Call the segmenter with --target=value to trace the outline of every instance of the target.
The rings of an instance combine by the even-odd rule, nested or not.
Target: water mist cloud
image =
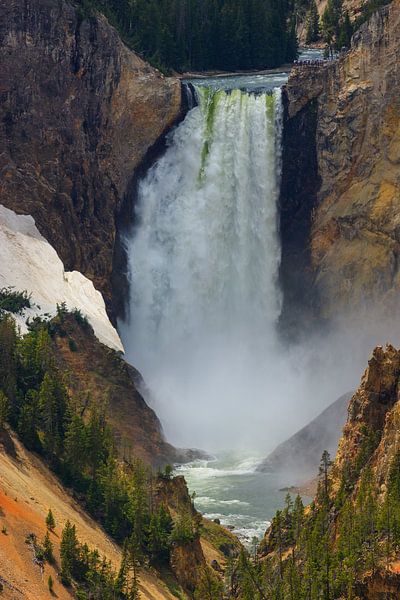
[[[231,93],[202,89],[199,93],[200,105],[192,110],[170,137],[166,153],[150,170],[140,184],[135,232],[127,241],[131,287],[131,314],[129,324],[119,324],[128,359],[141,371],[147,386],[146,399],[158,412],[169,440],[177,446],[199,447],[212,451],[230,448],[254,448],[265,453],[306,423],[339,396],[356,386],[373,344],[385,339],[364,328],[352,328],[349,319],[338,322],[329,333],[315,333],[302,343],[289,347],[282,344],[275,330],[281,304],[278,273],[280,255],[277,202],[279,189],[281,134],[281,93],[253,95],[237,90]]]

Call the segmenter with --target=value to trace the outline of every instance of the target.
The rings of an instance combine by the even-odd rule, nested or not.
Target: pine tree
[[[210,568],[206,566],[202,571],[194,594],[195,600],[222,600],[223,596],[223,585],[221,581],[217,575]]]
[[[349,48],[351,43],[351,39],[353,32],[353,27],[351,23],[349,14],[347,10],[344,13],[343,18],[341,23],[338,36],[337,45],[338,49],[345,48]]]
[[[52,532],[53,532],[56,526],[55,520],[52,512],[50,508],[46,517],[46,525],[48,530]]]
[[[328,450],[324,450],[321,458],[319,470],[319,483],[317,496],[318,500],[321,504],[329,503],[330,497],[330,487],[329,470],[332,464]]]
[[[170,538],[173,527],[173,522],[167,509],[162,504],[160,508],[151,514],[147,538],[147,548],[154,560],[168,560],[169,554]]]
[[[329,0],[322,16],[322,30],[325,42],[326,42],[331,53],[333,47],[338,48],[338,44],[337,43],[339,38],[342,19],[342,0]]]
[[[7,397],[4,392],[0,389],[0,430],[3,429],[6,423],[9,413],[9,401]]]
[[[74,577],[76,565],[79,558],[79,544],[77,538],[75,525],[72,525],[68,519],[62,532],[62,535],[60,547],[61,569],[61,577],[62,581],[65,585],[69,585],[73,577]]]
[[[54,562],[53,545],[50,539],[49,532],[47,531],[42,544],[43,545],[44,557],[47,562],[52,563]]]
[[[315,0],[311,0],[309,11],[308,10],[306,21],[306,43],[309,44],[315,42],[319,39],[319,16],[318,11]]]
[[[43,437],[43,446],[46,453],[52,460],[60,455],[63,437],[65,432],[67,403],[67,395],[66,390],[55,374],[50,374],[50,372],[46,372],[40,387],[38,400],[42,426],[44,434]]]
[[[0,389],[9,402],[9,415],[11,420],[15,422],[17,415],[17,361],[16,356],[17,338],[14,318],[8,315],[0,316]]]
[[[85,424],[81,416],[75,413],[70,418],[66,428],[64,440],[64,459],[66,467],[74,480],[78,482],[82,479],[87,462],[87,454],[88,438]]]

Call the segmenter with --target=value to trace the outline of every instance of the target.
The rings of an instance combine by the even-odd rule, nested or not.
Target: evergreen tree
[[[309,44],[315,42],[319,39],[319,16],[318,11],[315,0],[311,0],[309,11],[308,10],[306,21],[306,43]]]
[[[340,33],[342,18],[342,0],[328,0],[327,5],[322,16],[322,30],[325,42],[326,42],[331,53],[334,48],[338,49],[338,42]]]
[[[9,402],[7,397],[4,392],[0,389],[0,430],[3,429],[6,423],[9,413]]]
[[[50,508],[46,517],[46,525],[48,530],[53,532],[56,526],[56,525],[53,513],[52,512]]]
[[[199,581],[194,594],[195,600],[222,600],[223,596],[223,584],[219,578],[209,567],[205,567],[202,571],[200,576]]]
[[[43,446],[46,453],[52,460],[60,455],[62,442],[65,431],[67,403],[67,394],[65,388],[54,373],[46,372],[39,390],[39,408],[41,416],[41,422],[43,430]]]
[[[42,544],[43,545],[44,557],[47,562],[52,563],[54,562],[53,547],[53,545],[50,539],[49,532],[47,531]]]
[[[92,5],[107,15],[117,27],[127,43],[161,69],[191,70],[222,69],[244,69],[272,67],[295,58],[297,51],[297,42],[295,34],[295,19],[293,3],[285,0],[272,0],[268,3],[261,0],[91,0]],[[75,0],[85,6],[88,0]]]
[[[86,427],[82,417],[78,413],[73,413],[66,426],[64,441],[64,459],[65,465],[70,475],[75,482],[79,484],[84,476],[85,468],[88,462],[87,452],[88,444],[88,437]]]
[[[5,402],[4,397],[6,397],[9,404],[7,412],[14,423],[16,418],[17,410],[17,363],[16,356],[17,338],[14,319],[10,316],[6,314],[0,316],[0,389],[3,395],[3,411],[5,407]]]
[[[77,563],[79,559],[79,544],[77,538],[75,525],[72,525],[68,519],[62,532],[62,535],[60,547],[61,569],[61,580],[66,585],[70,585],[71,581],[74,577]]]
[[[167,561],[169,557],[170,538],[173,527],[173,521],[167,509],[162,505],[155,511],[151,514],[149,526],[148,530],[147,547],[153,560],[163,561]]]
[[[345,48],[349,48],[351,43],[351,38],[353,33],[353,29],[347,9],[344,13],[342,21],[340,27],[338,35],[338,39],[337,43],[338,49]]]

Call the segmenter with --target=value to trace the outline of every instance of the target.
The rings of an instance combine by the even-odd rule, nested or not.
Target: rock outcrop
[[[90,326],[78,323],[73,315],[68,314],[61,318],[57,317],[53,322],[56,326],[53,338],[53,352],[58,367],[63,372],[69,387],[76,397],[93,401],[99,406],[105,406],[112,426],[121,455],[125,455],[129,458],[135,456],[156,467],[184,459],[184,452],[177,450],[165,441],[160,423],[155,413],[145,402],[139,390],[143,383],[140,375],[135,369],[122,359],[119,353],[99,342],[96,338]]]
[[[308,424],[288,439],[282,443],[260,463],[256,470],[263,472],[278,472],[294,478],[293,483],[298,484],[302,483],[317,473],[321,456],[324,450],[328,450],[331,456],[334,458],[343,427],[346,421],[348,405],[351,395],[345,394],[339,398]]]
[[[400,369],[400,351],[389,345],[385,348],[379,347],[375,348],[361,381],[360,387],[351,399],[348,410],[348,418],[344,427],[332,473],[334,488],[338,490],[344,471],[352,473],[353,480],[358,477],[363,467],[368,463],[372,468],[377,489],[384,494],[391,465],[396,454],[400,439],[400,393],[399,389]]]
[[[58,252],[66,271],[77,270],[92,280],[105,297],[107,307],[112,315],[112,282],[113,263],[119,267],[122,260],[117,238],[117,220],[123,218],[132,190],[135,173],[155,144],[180,115],[181,105],[180,83],[177,79],[165,77],[124,46],[115,30],[99,15],[86,18],[64,0],[12,0],[0,3],[0,59],[1,63],[0,100],[0,163],[2,204],[18,213],[32,215],[40,232]]]
[[[264,558],[283,557],[284,561],[297,554],[301,556],[300,563],[307,556],[307,543],[316,543],[308,527],[324,514],[329,528],[329,546],[331,552],[355,539],[358,525],[364,517],[373,520],[373,539],[377,541],[377,547],[371,551],[374,557],[372,565],[367,560],[368,555],[361,552],[353,583],[354,597],[365,600],[377,600],[381,598],[398,599],[400,587],[400,566],[398,544],[391,544],[390,527],[397,527],[398,517],[390,517],[398,499],[397,487],[400,439],[400,351],[390,345],[384,347],[375,347],[358,389],[349,401],[348,416],[333,465],[325,462],[326,472],[320,470],[318,490],[314,502],[305,509],[303,526],[304,540],[299,537],[293,550],[293,538],[289,524],[293,525],[284,509],[281,513],[280,521],[274,519],[260,546],[260,555]],[[346,559],[339,554],[340,568],[346,569]],[[373,543],[369,545],[364,538],[364,550],[373,547]],[[341,598],[350,597],[346,595],[334,595]],[[387,524],[390,519],[397,525]]]
[[[282,237],[283,245],[282,280],[290,302],[302,311],[309,302],[309,293],[302,299],[289,290],[299,291],[298,281],[302,280],[313,289],[314,315],[331,318],[344,312],[355,313],[362,319],[372,307],[383,316],[391,317],[400,311],[400,278],[398,266],[400,245],[400,212],[398,208],[400,193],[400,108],[398,91],[400,83],[400,1],[396,0],[381,9],[353,35],[351,50],[337,60],[322,67],[300,67],[293,69],[286,88],[285,146],[298,154],[297,163],[311,165],[302,172],[304,189],[299,189],[299,179],[283,153]],[[300,236],[302,244],[296,253],[302,253],[302,260],[292,264],[286,255],[291,254],[291,234],[294,230]]]

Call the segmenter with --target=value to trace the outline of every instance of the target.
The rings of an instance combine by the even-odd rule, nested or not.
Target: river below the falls
[[[221,524],[232,530],[246,546],[250,546],[254,537],[261,539],[276,511],[283,507],[287,489],[293,482],[286,479],[280,474],[256,472],[256,466],[263,457],[236,455],[231,452],[220,453],[212,460],[198,460],[176,468],[175,474],[184,476],[191,494],[195,493],[195,508],[210,520],[219,519]],[[302,496],[304,503],[311,501],[307,496]]]

